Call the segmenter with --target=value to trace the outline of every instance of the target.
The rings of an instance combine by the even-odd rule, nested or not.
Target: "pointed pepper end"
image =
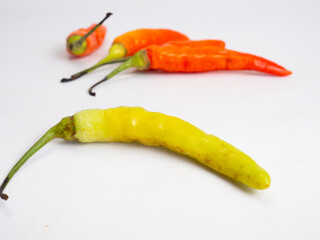
[[[291,73],[293,72],[288,70],[284,68],[279,71],[279,76],[287,76],[293,74]]]

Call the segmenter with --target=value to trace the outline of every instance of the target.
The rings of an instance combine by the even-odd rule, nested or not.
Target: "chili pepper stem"
[[[81,45],[95,30],[102,25],[105,20],[109,18],[112,14],[113,13],[108,12],[104,18],[93,28],[86,34],[83,36],[82,37],[82,38],[78,40],[75,44],[77,44]]]
[[[94,27],[86,34],[83,36],[74,36],[73,39],[68,39],[68,47],[71,52],[84,52],[86,48],[86,44],[85,41],[96,29],[102,25],[105,20],[109,18],[112,14],[113,13],[108,12],[104,18]]]
[[[115,75],[124,70],[128,68],[133,67],[137,68],[139,70],[143,70],[148,69],[150,65],[150,61],[146,51],[144,50],[140,50],[142,51],[137,52],[134,56],[130,58],[109,74],[104,78],[89,88],[89,93],[91,96],[95,96],[97,94],[96,93],[92,91],[95,87],[108,80]]]
[[[75,129],[73,117],[68,117],[64,118],[57,124],[53,127],[48,130],[29,150],[22,156],[20,160],[16,163],[7,176],[0,187],[0,197],[5,200],[9,199],[8,198],[8,195],[4,193],[3,192],[5,188],[11,179],[15,174],[30,157],[39,150],[45,145],[53,139],[56,138],[60,138],[71,141],[72,140],[76,140],[73,136],[75,133]]]
[[[125,58],[126,54],[126,50],[124,46],[120,43],[114,43],[110,48],[108,56],[107,56],[103,59],[91,67],[84,70],[75,74],[71,75],[71,77],[69,78],[65,78],[61,79],[61,83],[68,82],[75,80],[88,73],[103,65],[115,63],[122,62],[126,61],[128,58]]]

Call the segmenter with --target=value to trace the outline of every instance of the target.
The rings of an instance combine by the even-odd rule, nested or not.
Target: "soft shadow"
[[[174,156],[174,159],[177,159],[177,161],[181,161],[188,162],[188,164],[195,166],[193,167],[201,168],[210,173],[210,174],[214,174],[219,177],[223,179],[231,185],[238,189],[239,190],[248,194],[254,195],[257,191],[256,190],[249,187],[222,174],[216,171],[194,159],[190,157],[176,153],[170,150],[163,147],[157,147],[147,146],[143,145],[143,147],[149,148],[153,148],[162,153],[170,156]],[[137,145],[137,147],[141,147],[141,144],[137,143],[132,143]]]
[[[116,144],[121,145],[126,144],[130,144],[136,147],[149,149],[150,148],[155,149],[152,151],[158,151],[159,153],[167,155],[171,159],[176,159],[176,161],[182,161],[187,162],[195,167],[204,169],[206,171],[211,173],[209,174],[214,174],[219,177],[223,179],[232,186],[239,190],[239,191],[243,192],[247,194],[254,195],[259,191],[251,188],[242,183],[236,181],[212,169],[192,158],[187,156],[176,153],[170,150],[163,147],[158,147],[143,145],[137,142],[126,143],[120,142],[102,143],[104,142],[95,142],[93,143],[86,143],[89,144]],[[61,144],[71,144],[69,145],[80,144],[77,142],[64,142],[66,143],[61,142]]]
[[[220,75],[221,73],[231,75],[242,75],[261,76],[275,78],[279,78],[279,76],[277,76],[261,72],[257,71],[249,70],[218,70],[202,72],[166,72],[166,71],[150,69],[151,70],[143,71],[137,71],[142,74],[149,73],[151,73],[157,75],[169,75],[167,74],[176,75],[197,75],[210,74],[208,73],[212,74],[213,78],[216,75]]]
[[[59,59],[63,60],[68,59],[68,60],[72,60],[77,59],[73,56],[71,56],[66,50],[64,45],[62,48],[58,48],[52,49],[52,55]]]

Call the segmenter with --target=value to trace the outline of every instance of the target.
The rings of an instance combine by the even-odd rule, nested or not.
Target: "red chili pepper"
[[[213,46],[214,41],[205,40],[203,41],[187,41],[183,46],[183,42],[179,43],[170,43],[160,46],[152,46],[140,51],[113,71],[103,79],[91,87],[89,90],[90,95],[95,96],[95,93],[91,91],[94,87],[109,79],[118,73],[128,68],[133,67],[137,68],[138,70],[157,69],[169,72],[203,72],[217,70],[254,70],[280,76],[285,76],[291,74],[292,72],[275,63],[261,57],[245,53],[242,53],[226,49],[221,46]]]
[[[104,40],[107,31],[106,27],[102,25],[104,21],[112,15],[112,13],[107,13],[104,19],[102,20],[97,24],[93,24],[88,28],[86,29],[82,28],[75,31],[70,34],[67,38],[67,51],[72,55],[77,57],[81,57],[90,54],[101,46]]]
[[[292,73],[279,65],[264,58],[249,54],[234,51],[219,47],[206,46],[196,47],[184,47],[178,48],[173,45],[168,45],[164,46],[154,46],[146,49],[150,64],[148,69],[158,69],[169,72],[203,72],[215,70],[254,70],[274,75],[283,76],[291,74]],[[185,57],[180,55],[185,54]]]
[[[78,73],[74,74],[69,78],[63,78],[60,82],[68,82],[76,79],[88,73],[101,66],[109,63],[120,62],[125,60],[140,50],[148,46],[156,44],[157,45],[161,45],[170,41],[182,41],[189,40],[189,38],[183,34],[179,33],[179,32],[167,29],[140,29],[131,31],[117,37],[113,42],[108,55],[103,59],[93,66]]]

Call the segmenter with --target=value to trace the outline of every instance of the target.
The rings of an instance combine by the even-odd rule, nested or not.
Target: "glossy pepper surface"
[[[140,107],[119,107],[103,110],[96,109],[90,110],[84,110],[77,113],[70,117],[63,118],[60,123],[50,129],[18,162],[9,173],[0,188],[1,198],[6,200],[8,196],[2,192],[12,177],[27,160],[39,149],[54,138],[62,138],[69,141],[92,142],[131,142],[136,141],[145,145],[165,147],[175,152],[188,156],[213,169],[235,180],[257,189],[267,189],[270,185],[270,177],[266,171],[247,155],[233,146],[213,135],[206,133],[189,123],[178,118],[160,113],[156,112],[150,112]]]

